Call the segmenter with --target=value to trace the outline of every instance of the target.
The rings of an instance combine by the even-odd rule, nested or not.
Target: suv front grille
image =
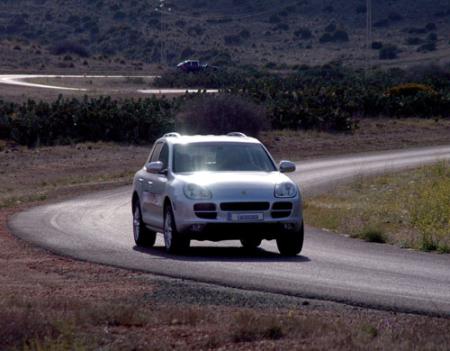
[[[265,211],[269,209],[270,207],[270,203],[268,202],[225,202],[227,203],[222,203],[221,202],[220,207],[222,211]]]

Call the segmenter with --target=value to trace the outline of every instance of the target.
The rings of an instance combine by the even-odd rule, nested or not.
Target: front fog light
[[[296,196],[297,194],[297,189],[296,187],[293,183],[287,182],[283,183],[281,183],[276,185],[274,195],[278,198],[292,198]]]

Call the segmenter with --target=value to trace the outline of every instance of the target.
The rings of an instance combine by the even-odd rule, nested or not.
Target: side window
[[[154,162],[158,161],[158,160],[160,153],[161,149],[163,145],[162,143],[157,143],[159,144],[156,144],[150,157],[149,162]]]
[[[169,158],[169,149],[167,144],[164,144],[159,155],[158,161],[160,161],[162,162],[164,166],[163,169],[167,169],[168,168]]]

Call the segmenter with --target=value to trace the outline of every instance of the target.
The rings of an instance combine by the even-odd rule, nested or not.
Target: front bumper
[[[207,201],[207,204],[215,204],[214,218],[200,218],[198,212],[194,211],[194,206],[203,202],[187,200],[179,201],[173,203],[176,226],[178,231],[194,239],[201,240],[209,240],[213,241],[242,239],[251,236],[256,236],[263,239],[274,239],[280,233],[284,231],[299,231],[303,221],[303,212],[301,200],[299,197],[291,199],[274,199],[267,201],[269,205],[267,209],[258,209],[254,210],[250,209],[245,211],[233,210],[223,210],[221,207],[221,202]],[[276,204],[281,202],[288,202],[292,204],[291,210],[285,212],[282,218],[277,218],[280,213],[276,211]],[[253,213],[263,216],[256,221],[250,220],[236,220],[236,215],[243,214],[254,214]]]

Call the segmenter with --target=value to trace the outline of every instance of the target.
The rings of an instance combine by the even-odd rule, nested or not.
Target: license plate
[[[260,221],[264,220],[264,214],[262,213],[230,213],[227,218],[231,221],[251,222],[256,221]]]

